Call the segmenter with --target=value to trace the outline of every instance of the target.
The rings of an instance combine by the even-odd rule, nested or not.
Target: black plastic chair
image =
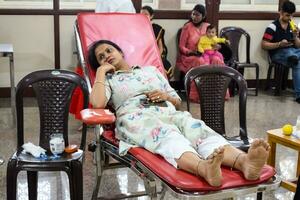
[[[237,27],[225,27],[220,30],[220,37],[224,37],[228,39],[230,41],[230,45],[232,52],[232,57],[230,61],[226,63],[232,67],[236,69],[242,74],[244,74],[244,69],[247,68],[255,68],[256,78],[255,88],[255,93],[256,97],[258,95],[259,81],[259,65],[256,63],[252,63],[250,60],[250,36],[246,31],[241,28]],[[246,39],[246,62],[240,62],[239,57],[239,48],[240,40],[243,35]],[[233,92],[234,95],[235,86],[232,92]]]
[[[286,89],[287,85],[287,83],[289,72],[289,68],[291,67],[272,61],[270,57],[271,56],[268,56],[268,60],[269,66],[267,74],[267,80],[265,90],[267,90],[273,87],[273,86],[275,87],[274,94],[276,96],[280,96],[282,91],[282,90]],[[274,77],[272,81],[271,78],[272,71],[274,68]]]
[[[63,70],[43,70],[30,73],[21,80],[17,86],[16,94],[17,126],[17,150],[7,163],[7,200],[16,200],[17,178],[18,173],[23,170],[27,171],[27,175],[29,199],[33,200],[37,199],[37,193],[38,171],[65,171],[69,177],[70,195],[71,199],[83,199],[83,184],[82,165],[83,155],[85,148],[87,126],[83,124],[82,134],[80,143],[80,147],[76,153],[64,153],[58,158],[49,157],[52,155],[49,149],[49,141],[51,133],[62,133],[65,141],[65,146],[69,145],[68,134],[68,124],[69,108],[71,97],[75,88],[78,87],[82,90],[84,98],[84,108],[88,108],[88,88],[86,82],[79,76],[75,73]],[[38,103],[40,120],[40,127],[39,146],[47,150],[48,158],[45,160],[33,157],[32,155],[22,153],[24,141],[24,122],[23,95],[25,90],[32,86]]]
[[[247,84],[245,80],[241,74],[236,70],[227,66],[208,65],[204,66],[196,67],[188,71],[185,77],[185,82],[186,96],[188,97],[190,92],[190,88],[192,81],[194,81],[198,90],[199,98],[200,100],[201,118],[206,124],[218,133],[225,137],[232,145],[244,151],[247,151],[249,147],[249,139],[247,135],[246,120],[246,111],[247,89]],[[224,110],[225,98],[226,92],[230,81],[234,81],[238,85],[239,91],[239,117],[240,131],[239,136],[228,137],[225,132]],[[187,97],[187,106],[188,112],[190,109],[190,101]]]

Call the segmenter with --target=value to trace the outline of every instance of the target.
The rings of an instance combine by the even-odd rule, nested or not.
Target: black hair
[[[294,3],[290,1],[285,1],[282,5],[280,10],[283,12],[290,13],[288,14],[292,14],[296,11],[296,7]]]
[[[207,25],[206,31],[213,29],[216,29],[216,26],[212,24],[211,23],[208,27]]]
[[[123,52],[121,48],[116,44],[115,43],[108,40],[98,40],[91,44],[90,48],[89,46],[88,55],[88,61],[91,67],[95,70],[99,67],[99,63],[98,62],[95,54],[95,50],[99,45],[106,44],[110,45],[117,49],[119,52],[123,54]]]
[[[205,18],[206,14],[206,11],[205,6],[202,5],[202,4],[198,4],[194,6],[193,10],[194,12],[194,10],[197,11],[202,14],[202,18]]]
[[[196,11],[200,13],[201,15],[202,13],[202,20],[198,23],[194,23],[191,17],[190,18],[188,22],[186,23],[191,22],[196,26],[199,26],[204,20],[205,22],[206,15],[206,11],[205,6],[204,6],[201,4],[196,4],[192,10],[192,11]]]
[[[147,10],[149,13],[151,17],[154,13],[154,9],[153,11],[152,7],[148,6],[144,6],[140,9],[143,10]]]

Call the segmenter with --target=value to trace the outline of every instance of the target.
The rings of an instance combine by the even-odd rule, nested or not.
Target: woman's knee
[[[213,56],[211,60],[211,63],[214,64],[224,64],[224,63],[223,59],[217,56]]]

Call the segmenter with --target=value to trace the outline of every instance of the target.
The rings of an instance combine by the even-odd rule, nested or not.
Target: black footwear
[[[296,97],[296,102],[300,104],[300,97],[298,97],[297,99]]]
[[[298,57],[294,55],[293,56],[289,56],[287,59],[288,63],[292,64],[293,65],[297,65],[299,60],[298,61]]]

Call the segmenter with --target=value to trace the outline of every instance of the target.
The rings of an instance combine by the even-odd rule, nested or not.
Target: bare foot
[[[207,160],[199,161],[203,163],[201,163],[197,166],[198,174],[202,177],[212,186],[218,187],[219,186],[222,184],[222,180],[221,165],[222,162],[224,157],[224,148],[222,147],[219,148],[214,150],[214,152],[209,156]]]
[[[248,154],[246,154],[244,161],[241,162],[245,163],[241,166],[243,166],[243,170],[244,175],[247,180],[255,180],[259,178],[261,170],[266,162],[269,154],[270,147],[268,143],[262,139],[258,139],[254,140],[250,147],[248,151]]]

